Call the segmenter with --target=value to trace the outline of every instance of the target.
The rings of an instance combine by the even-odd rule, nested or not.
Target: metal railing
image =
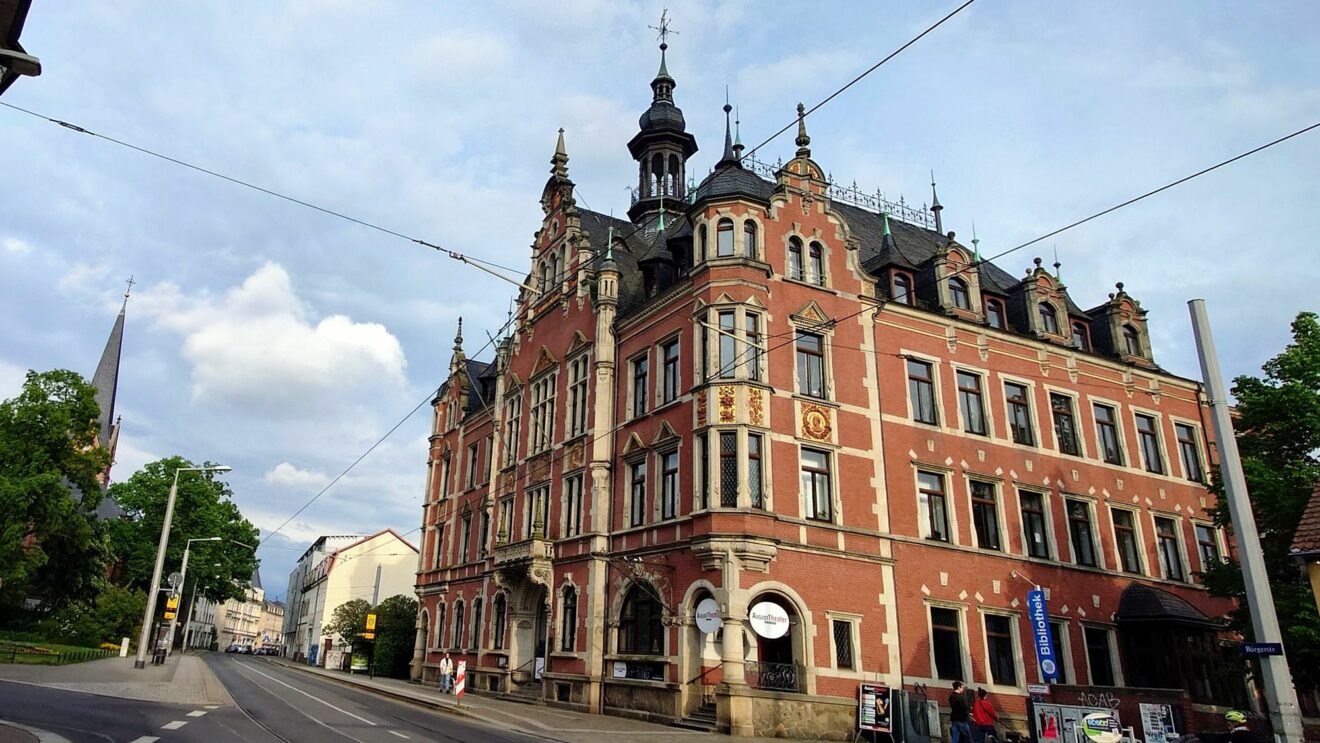
[[[0,643],[0,662],[24,664],[63,665],[107,658],[118,654],[118,650],[96,649],[83,649],[67,651],[57,651],[38,646],[27,645],[22,643]]]
[[[776,691],[802,693],[805,688],[805,670],[802,665],[794,663],[774,663],[754,661],[749,661],[744,664],[746,683],[754,688]]]

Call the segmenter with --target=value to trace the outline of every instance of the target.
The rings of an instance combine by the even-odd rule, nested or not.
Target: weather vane
[[[125,299],[129,298],[131,291],[132,287],[136,282],[131,274],[130,277],[126,282],[126,290],[124,294]]]
[[[680,33],[669,28],[669,20],[667,16],[667,8],[663,8],[659,26],[649,26],[647,27],[658,32],[657,38],[661,41],[662,47],[667,47],[667,35]]]

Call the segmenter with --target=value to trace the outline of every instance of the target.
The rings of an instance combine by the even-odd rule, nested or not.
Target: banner
[[[892,701],[892,690],[886,685],[862,683],[859,687],[858,694],[858,727],[860,731],[890,732],[892,725],[891,705]]]
[[[1057,683],[1059,679],[1058,661],[1055,657],[1047,603],[1043,590],[1032,590],[1027,593],[1028,614],[1032,627],[1033,644],[1042,673],[1042,680],[1046,683]]]

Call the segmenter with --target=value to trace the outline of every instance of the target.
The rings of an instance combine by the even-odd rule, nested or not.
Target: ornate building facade
[[[1024,727],[1026,686],[1041,681],[1024,600],[1035,584],[1047,591],[1061,684],[1184,687],[1200,705],[1238,703],[1242,674],[1220,639],[1218,618],[1232,607],[1199,587],[1195,572],[1231,548],[1207,516],[1209,453],[1199,383],[1169,374],[1154,361],[1144,309],[1122,288],[1086,311],[1039,261],[1018,277],[999,269],[943,228],[942,205],[919,211],[830,183],[813,157],[801,105],[794,158],[771,168],[747,159],[728,126],[719,163],[698,185],[687,173],[698,146],[674,100],[663,44],[651,102],[628,145],[639,175],[627,221],[592,212],[576,202],[562,129],[542,196],[528,287],[518,297],[514,326],[489,362],[466,358],[460,326],[447,379],[435,399],[417,586],[421,609],[414,675],[432,682],[444,651],[467,663],[470,688],[534,696],[551,703],[666,720],[709,719],[724,732],[850,738],[861,682],[934,691],[960,679],[993,692],[1002,710]],[[1187,652],[1169,658],[1148,656],[1153,642],[1178,642]]]

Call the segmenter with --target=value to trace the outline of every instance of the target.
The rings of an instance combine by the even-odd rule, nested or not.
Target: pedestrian
[[[971,713],[973,728],[973,736],[976,743],[984,743],[988,734],[991,739],[997,739],[996,730],[997,714],[988,699],[988,692],[982,687],[977,690]]]
[[[452,691],[454,664],[447,651],[440,662],[441,689],[443,693],[451,693]]]
[[[1229,743],[1257,743],[1257,736],[1248,728],[1245,714],[1239,711],[1231,710],[1225,714],[1226,723],[1230,731],[1228,739]]]
[[[950,710],[950,743],[972,743],[969,708],[965,684],[961,681],[955,681],[949,698]]]

